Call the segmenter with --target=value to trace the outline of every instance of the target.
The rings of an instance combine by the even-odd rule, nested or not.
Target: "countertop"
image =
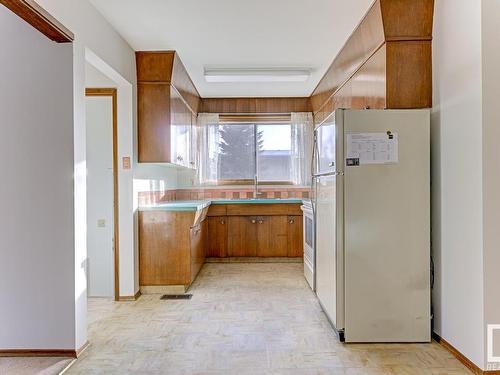
[[[302,203],[302,199],[298,198],[283,198],[285,199],[276,198],[274,199],[224,199],[202,200],[195,200],[177,201],[163,202],[152,205],[139,207],[139,211],[198,211],[210,206],[212,204],[216,205],[225,204],[291,204]]]

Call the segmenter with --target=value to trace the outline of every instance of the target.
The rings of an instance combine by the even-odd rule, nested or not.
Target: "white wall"
[[[118,83],[118,152],[120,160],[125,156],[133,157],[133,147],[135,115],[135,84],[136,80],[135,67],[135,53],[123,39],[87,0],[36,0],[39,4],[75,34],[73,46],[74,94],[74,107],[75,209],[75,266],[77,271],[75,275],[76,295],[80,297],[76,306],[76,347],[81,347],[87,339],[86,304],[86,277],[83,265],[86,261],[86,192],[85,113],[85,64],[87,60],[94,66],[99,65],[109,78]],[[133,170],[124,170],[120,167],[119,171],[120,241],[120,263],[119,267],[120,281],[120,295],[130,296],[136,292],[134,282],[136,267],[137,251],[134,245],[133,196]]]
[[[485,324],[500,324],[500,189],[500,113],[499,109],[500,87],[500,0],[482,0],[482,57],[483,69],[482,73],[483,83],[483,104],[482,108],[483,114],[483,186],[484,208],[483,214],[484,232],[484,318]],[[500,343],[498,339],[500,332],[497,331],[497,339],[493,348],[493,355],[500,356]]]
[[[95,297],[114,297],[114,246],[113,241],[114,233],[113,146],[113,101],[111,96],[87,96],[86,101],[86,131],[87,147],[86,151],[87,169],[87,263],[88,295]]]
[[[2,211],[0,218],[0,292],[2,299],[0,305],[0,349],[75,349],[75,286],[73,205],[73,95],[72,44],[55,44],[4,7],[0,5],[0,43],[2,50],[0,54],[0,159],[2,163],[2,174],[0,186],[0,204]]]
[[[435,284],[433,293],[434,319],[434,331],[480,367],[484,365],[483,292],[483,238],[482,149],[483,131],[482,127],[481,46],[481,2],[466,0],[435,0],[433,51],[434,91],[432,121],[432,237],[435,266]]]
[[[89,63],[87,62],[85,65],[85,84],[87,88],[116,88],[117,86],[116,82],[115,82]]]

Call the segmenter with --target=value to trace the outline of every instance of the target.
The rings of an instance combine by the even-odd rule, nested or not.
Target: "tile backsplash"
[[[253,198],[254,186],[232,186],[230,187],[214,187],[175,189],[169,189],[158,191],[138,191],[139,205],[141,206],[154,204],[160,202],[183,200],[223,199],[242,199]],[[310,194],[310,187],[282,186],[268,186],[270,187],[261,186],[259,189],[259,198],[265,198],[269,199],[276,198],[309,198]]]

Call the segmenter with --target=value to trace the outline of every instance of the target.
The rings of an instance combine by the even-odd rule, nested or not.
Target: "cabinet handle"
[[[225,220],[221,219],[220,222],[220,224],[224,225],[225,224]]]
[[[259,220],[259,224],[262,224],[263,222],[263,220]]]
[[[294,219],[289,219],[289,224],[294,224]]]
[[[255,224],[256,222],[255,218],[254,220],[253,218],[251,221],[252,224]]]

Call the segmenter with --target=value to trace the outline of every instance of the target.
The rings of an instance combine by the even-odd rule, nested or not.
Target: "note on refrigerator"
[[[346,166],[355,166],[371,164],[379,164],[398,163],[398,133],[387,132],[385,133],[348,133],[347,135]]]

